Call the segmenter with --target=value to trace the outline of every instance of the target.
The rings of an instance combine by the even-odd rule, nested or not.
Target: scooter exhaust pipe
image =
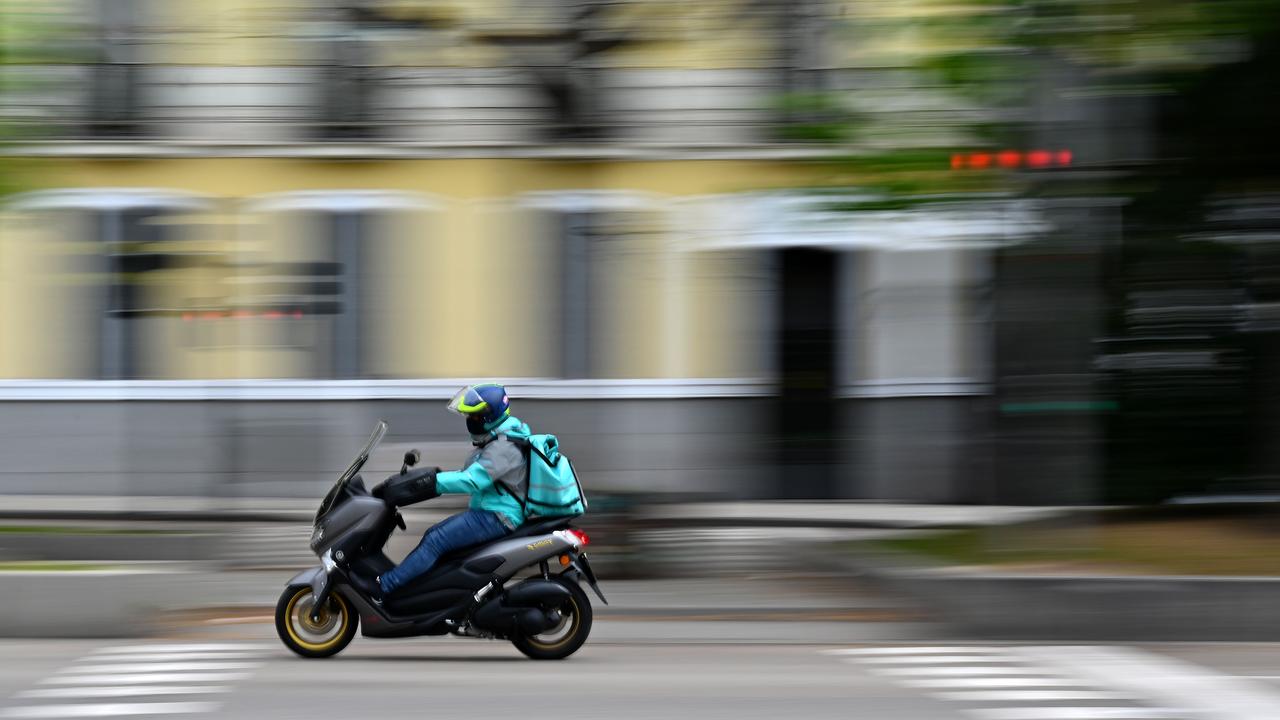
[[[526,634],[536,634],[555,626],[560,619],[559,607],[571,597],[569,591],[560,584],[540,579],[532,579],[524,582],[485,603],[472,614],[472,621],[475,626],[502,636],[510,636],[518,630]]]

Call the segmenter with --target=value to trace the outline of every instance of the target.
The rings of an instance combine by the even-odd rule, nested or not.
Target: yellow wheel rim
[[[339,642],[344,635],[351,620],[350,611],[344,599],[338,594],[330,595],[328,606],[322,610],[319,622],[313,622],[310,618],[313,601],[312,590],[308,587],[300,589],[290,600],[285,609],[285,628],[292,641],[309,651],[318,652],[331,648]]]
[[[577,635],[581,621],[579,610],[575,599],[571,595],[568,605],[561,608],[562,616],[568,614],[569,628],[553,640],[545,641],[536,636],[529,636],[528,641],[533,645],[544,650],[554,650],[568,643]],[[564,628],[564,617],[562,623],[556,628],[549,632],[556,632]]]

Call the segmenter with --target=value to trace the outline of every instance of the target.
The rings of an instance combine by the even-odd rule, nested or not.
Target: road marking
[[[123,674],[153,672],[225,671],[253,669],[262,666],[262,663],[250,662],[193,662],[189,663],[175,662],[162,662],[158,663],[128,663],[116,665],[74,665],[58,671],[65,674],[72,673],[88,674],[93,673],[118,673]]]
[[[127,674],[61,675],[44,679],[42,684],[73,684],[96,685],[127,684],[145,684],[179,682],[224,682],[248,679],[252,673],[198,673],[147,673]]]
[[[205,660],[229,660],[255,658],[263,656],[261,652],[224,650],[226,651],[181,652],[93,654],[79,659],[80,662],[142,662],[146,661]]]
[[[1280,693],[1267,684],[1222,674],[1194,664],[1134,648],[1082,646],[1023,647],[1018,651],[1028,657],[1036,658],[1044,664],[1059,667],[1079,677],[1093,678],[1108,685],[1151,698],[1163,705],[1188,709],[1188,713],[1207,720],[1276,720],[1280,715]]]
[[[1112,700],[1133,700],[1131,696],[1109,691],[1087,690],[1066,690],[1058,689],[1040,690],[1015,689],[1011,690],[985,690],[953,691],[937,693],[938,696],[948,700],[963,702],[1046,702]]]
[[[1035,653],[1025,653],[1017,646],[904,646],[900,648],[853,648],[828,653],[874,674],[888,676],[905,686],[921,688],[937,699],[958,704],[964,712],[981,720],[1114,720],[1179,717],[1178,713],[1163,707],[1143,706],[1140,700],[1148,695],[1115,689],[1106,683],[1083,679],[1071,673],[1056,672]],[[1080,703],[1096,703],[1088,706],[1075,706]]]
[[[195,694],[207,694],[229,692],[232,688],[217,686],[181,686],[159,685],[138,685],[140,686],[64,687],[48,688],[28,690],[18,693],[15,698],[70,698],[115,697]]]
[[[1084,683],[1073,679],[1054,677],[1002,677],[946,677],[919,679],[905,678],[898,680],[904,686],[935,689],[996,689],[1050,687],[1079,687]]]
[[[248,670],[261,667],[263,663],[251,661],[261,655],[262,645],[203,643],[186,645],[172,644],[131,645],[97,649],[40,681],[45,687],[27,690],[13,696],[24,701],[23,705],[0,711],[0,718],[81,718],[204,713],[216,711],[223,704],[214,701],[214,696],[233,691],[227,683],[252,677]],[[189,702],[162,702],[163,696],[193,696]],[[119,702],[123,698],[134,698],[137,702]]]
[[[271,648],[271,646],[254,644],[210,643],[206,644],[161,644],[118,646],[98,649],[92,654],[112,654],[135,653],[164,652],[214,652],[222,650],[235,651],[263,651]]]
[[[48,718],[101,717],[164,714],[182,714],[211,712],[219,708],[219,703],[209,702],[183,702],[181,703],[123,703],[47,705],[11,708],[4,711],[0,717],[17,718]]]
[[[855,658],[850,658],[846,661],[862,663],[888,664],[953,665],[980,663],[1019,663],[1024,662],[1020,657],[1000,654],[988,654],[986,655],[942,655],[920,656],[913,655],[905,656],[871,656]]]
[[[961,646],[951,647],[929,646],[904,646],[896,647],[853,648],[822,650],[823,654],[838,655],[863,656],[886,655],[892,656],[907,655],[948,655],[969,654],[990,655],[996,653],[999,649],[991,647],[965,647]]]
[[[936,667],[927,666],[923,667],[870,667],[865,669],[877,674],[889,676],[920,677],[988,677],[1037,676],[1044,675],[1043,671],[1028,667],[996,666],[952,666]]]
[[[1002,708],[971,710],[970,713],[985,720],[1141,720],[1155,718],[1177,718],[1186,716],[1176,711],[1162,708],[1059,707]]]

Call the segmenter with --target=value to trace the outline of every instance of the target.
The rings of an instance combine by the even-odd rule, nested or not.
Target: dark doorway
[[[835,376],[836,334],[835,329],[836,279],[838,255],[808,247],[780,250],[778,262],[780,296],[779,331],[779,390],[777,426],[779,446],[779,497],[791,499],[831,498],[835,496],[837,419]]]

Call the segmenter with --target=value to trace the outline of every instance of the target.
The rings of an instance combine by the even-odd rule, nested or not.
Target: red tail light
[[[589,536],[584,532],[575,528],[570,528],[566,531],[577,539],[577,545],[580,547],[586,547],[590,542]]]

